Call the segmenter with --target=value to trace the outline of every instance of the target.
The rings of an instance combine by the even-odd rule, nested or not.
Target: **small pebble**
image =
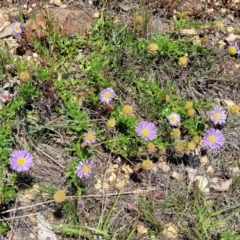
[[[54,0],[54,4],[57,6],[61,6],[62,5],[61,0]]]
[[[208,174],[211,175],[214,173],[214,170],[212,166],[208,166],[207,171]]]
[[[38,58],[38,54],[37,53],[33,53],[33,58]]]
[[[227,31],[230,33],[234,32],[234,27],[227,27]]]
[[[33,9],[30,7],[27,11],[27,13],[31,13]]]
[[[29,236],[30,239],[37,239],[37,237],[32,233],[30,233]]]
[[[67,5],[65,4],[63,4],[58,7],[62,8],[67,8]]]
[[[221,8],[220,12],[221,12],[222,15],[226,14],[227,10],[226,8]]]

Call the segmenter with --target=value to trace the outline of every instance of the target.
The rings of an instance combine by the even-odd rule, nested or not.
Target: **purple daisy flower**
[[[146,140],[151,140],[155,139],[157,134],[157,130],[156,126],[152,123],[147,121],[141,121],[136,127],[136,131],[138,136],[142,138],[143,140],[148,141]]]
[[[209,112],[208,111],[208,115],[211,120],[214,124],[224,124],[226,121],[227,116],[224,110],[220,107],[215,107],[214,109]]]
[[[9,240],[9,238],[2,236],[1,235],[1,240]]]
[[[215,150],[221,148],[224,144],[225,140],[224,136],[221,131],[213,128],[210,129],[206,131],[204,136],[203,137],[203,142],[205,146],[211,149]]]
[[[21,34],[22,32],[22,24],[20,22],[16,22],[12,24],[12,27],[13,33],[17,34]]]
[[[235,47],[236,49],[236,54],[240,55],[240,50],[237,42],[233,41],[235,42],[230,42],[228,43],[230,47]]]
[[[24,172],[29,171],[33,163],[33,155],[27,151],[25,150],[14,150],[9,159],[10,163],[12,169],[18,172]]]
[[[79,178],[83,178],[83,177],[87,178],[90,177],[91,173],[91,170],[93,166],[93,161],[85,161],[83,158],[82,161],[76,168],[76,173]]]
[[[9,240],[9,238],[2,236],[1,235],[1,240]]]
[[[115,97],[115,93],[112,88],[105,88],[107,89],[103,89],[100,94],[100,98],[101,102],[109,104],[114,97]]]
[[[84,138],[84,142],[88,145],[90,145],[96,142],[96,133],[92,131],[88,131],[85,135]]]
[[[176,126],[180,123],[181,119],[179,114],[175,113],[170,113],[172,114],[168,115],[167,119],[169,120],[171,126]]]

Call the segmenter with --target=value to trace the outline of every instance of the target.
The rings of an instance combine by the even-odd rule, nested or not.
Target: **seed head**
[[[148,51],[151,53],[156,53],[159,49],[158,45],[155,43],[150,43],[148,47]]]
[[[116,124],[116,122],[114,118],[112,118],[108,120],[106,124],[107,128],[110,128],[108,129],[113,128],[114,128]]]
[[[194,136],[192,140],[192,142],[197,143],[195,144],[200,144],[200,143],[202,139],[200,136]]]
[[[148,160],[144,160],[142,163],[142,168],[145,170],[151,170],[153,167],[153,162],[151,160],[147,159]]]
[[[191,141],[187,143],[187,147],[186,147],[188,151],[192,151],[196,149],[196,143],[192,141]]]
[[[184,57],[180,57],[178,61],[178,65],[182,67],[186,67],[188,62],[188,57],[186,56],[182,56]]]
[[[122,109],[122,112],[127,115],[132,115],[133,114],[133,110],[132,106],[128,105],[124,105]]]
[[[146,147],[147,152],[150,154],[155,152],[156,150],[156,148],[154,144],[150,142],[149,142]]]
[[[171,134],[174,140],[175,139],[179,139],[181,135],[181,132],[179,128],[175,128],[175,130],[174,128]]]
[[[66,194],[64,190],[57,190],[54,195],[54,201],[58,203],[64,202],[66,199]]]
[[[160,147],[158,147],[158,154],[160,155],[164,155],[166,152],[166,148],[162,146]]]
[[[230,110],[231,114],[237,115],[239,112],[239,106],[235,104],[231,106]]]
[[[187,114],[189,117],[193,117],[195,115],[195,111],[194,108],[191,108],[187,110]]]
[[[135,17],[134,22],[138,25],[142,25],[143,23],[143,17],[139,15]]]
[[[184,143],[180,142],[179,142],[175,145],[175,149],[176,153],[181,154],[183,154],[185,150],[185,148]]]
[[[162,103],[169,103],[171,100],[169,95],[167,95],[162,99]]]
[[[191,101],[187,101],[185,104],[184,108],[187,110],[188,110],[192,108],[193,108],[193,102]]]
[[[215,25],[218,30],[223,30],[224,29],[224,25],[222,21],[218,21]]]
[[[19,78],[21,81],[22,82],[26,82],[30,79],[30,75],[29,72],[25,71],[24,71],[20,73]]]

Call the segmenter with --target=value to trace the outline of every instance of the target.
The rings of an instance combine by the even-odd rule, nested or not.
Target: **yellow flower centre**
[[[213,116],[213,117],[215,120],[219,120],[220,118],[220,114],[219,113],[215,113]]]
[[[17,159],[17,164],[21,166],[25,164],[25,159],[21,157]]]
[[[234,46],[230,46],[228,49],[229,54],[231,55],[235,55],[237,51],[236,47]]]
[[[176,121],[176,117],[175,116],[171,116],[171,118],[170,118],[172,122],[175,122]]]
[[[84,173],[89,173],[90,171],[90,167],[88,165],[84,165],[82,169]]]
[[[108,99],[111,97],[111,94],[108,92],[105,93],[105,98]]]
[[[145,128],[145,129],[142,130],[142,135],[144,136],[148,136],[149,134],[149,130]]]
[[[216,137],[212,135],[208,137],[208,140],[212,143],[216,142]]]
[[[93,141],[95,137],[93,133],[88,133],[86,137],[88,139],[86,140]]]
[[[14,30],[18,30],[16,31],[20,30],[20,26],[18,25],[17,24],[14,28],[16,29]]]

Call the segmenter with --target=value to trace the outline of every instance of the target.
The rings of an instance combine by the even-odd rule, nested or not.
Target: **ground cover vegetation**
[[[166,33],[158,32],[149,34],[151,16],[148,7],[142,2],[138,11],[133,11],[125,22],[115,20],[109,12],[112,5],[105,0],[98,4],[101,11],[89,33],[84,38],[77,35],[72,37],[62,35],[58,29],[54,29],[50,20],[46,30],[46,37],[35,39],[29,43],[24,38],[23,19],[20,13],[18,21],[12,24],[13,32],[22,36],[18,48],[29,48],[40,56],[37,62],[29,62],[21,56],[14,57],[9,54],[9,47],[6,42],[1,49],[0,59],[1,63],[0,74],[2,106],[0,112],[0,154],[1,164],[0,175],[1,181],[0,186],[2,213],[0,229],[2,239],[6,239],[14,228],[9,222],[20,192],[31,190],[32,202],[37,203],[49,201],[54,211],[54,220],[51,224],[52,229],[64,239],[240,239],[239,190],[240,176],[230,170],[239,168],[239,137],[235,135],[239,128],[239,76],[227,77],[218,73],[222,60],[217,57],[220,49],[202,44],[195,44],[187,38],[182,36],[179,31],[189,28],[199,29],[212,28],[216,31],[221,32],[220,20],[211,19],[207,21],[191,19],[182,12],[172,20],[172,28]],[[237,39],[226,43],[224,51],[226,58],[234,64],[238,59],[239,49]],[[112,174],[119,166],[126,179],[115,186],[111,179],[105,182],[106,174]],[[41,144],[49,145],[61,152],[62,160],[43,152]],[[55,167],[54,174],[39,153],[50,160],[50,165]],[[222,103],[226,99],[232,99],[234,94],[234,101],[229,105]],[[116,183],[118,176],[114,173],[112,177]]]

